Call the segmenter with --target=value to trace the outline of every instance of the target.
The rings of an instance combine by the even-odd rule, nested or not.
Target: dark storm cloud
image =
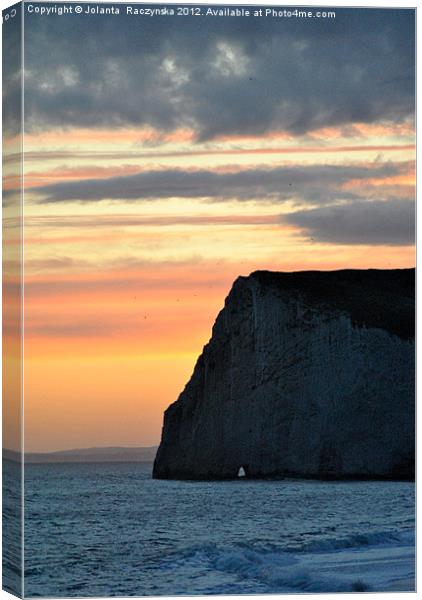
[[[26,16],[26,73],[25,102],[27,130],[39,130],[56,126],[118,127],[124,125],[151,125],[162,131],[184,126],[194,127],[200,139],[211,139],[221,134],[259,134],[277,127],[299,134],[327,125],[340,125],[360,121],[368,123],[385,119],[399,121],[412,116],[414,108],[414,10],[336,9],[336,19],[194,18],[161,17],[154,18],[75,15],[40,17],[33,14]],[[13,89],[7,87],[6,94],[13,94]]]
[[[412,245],[415,240],[415,203],[410,200],[390,200],[386,201],[358,201],[338,206],[326,207],[292,213],[283,218],[283,221],[299,227],[311,237],[319,241],[340,244],[402,245]]]
[[[21,97],[22,87],[22,52],[21,5],[15,5],[13,9],[3,10],[3,20],[9,15],[8,21],[4,21],[4,25],[2,31],[3,38],[2,43],[3,50],[2,59],[2,85],[3,93],[2,114],[3,130],[15,133],[21,131],[22,119],[22,101]]]
[[[356,198],[357,193],[340,189],[346,181],[388,177],[399,174],[402,168],[400,164],[388,163],[376,167],[320,165],[312,166],[282,167],[270,169],[251,169],[230,173],[201,170],[194,171],[170,170],[143,172],[134,175],[60,183],[47,186],[32,188],[32,192],[40,197],[41,203],[53,203],[65,201],[81,201],[92,202],[110,199],[132,201],[170,198],[174,197],[193,198],[208,198],[216,201],[237,200],[284,201],[290,199],[324,205],[340,200]]]

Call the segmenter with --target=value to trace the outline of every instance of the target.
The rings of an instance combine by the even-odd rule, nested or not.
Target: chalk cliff
[[[414,269],[397,270],[347,270],[332,272],[310,272],[282,273],[259,271],[236,280],[214,325],[210,342],[203,349],[190,380],[178,400],[166,409],[161,442],[154,465],[154,477],[178,479],[222,479],[236,477],[242,466],[247,477],[394,478],[412,478],[414,469]]]

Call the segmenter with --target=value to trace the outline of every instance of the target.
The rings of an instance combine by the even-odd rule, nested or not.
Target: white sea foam
[[[382,532],[337,539],[316,543],[299,553],[287,550],[279,551],[264,551],[240,546],[228,549],[214,545],[207,545],[186,549],[177,556],[171,558],[165,567],[192,569],[209,571],[211,569],[232,574],[239,580],[255,580],[264,585],[267,592],[329,592],[397,590],[410,591],[414,585],[414,531],[410,530],[400,533]]]

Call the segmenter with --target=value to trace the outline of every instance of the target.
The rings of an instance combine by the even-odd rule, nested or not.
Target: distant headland
[[[151,447],[99,447],[79,449],[75,449],[45,453],[25,453],[25,463],[35,464],[48,463],[71,463],[94,462],[138,462],[149,463],[153,462],[156,454],[157,449],[156,445]],[[17,462],[21,461],[20,454],[13,450],[3,449],[3,458]]]

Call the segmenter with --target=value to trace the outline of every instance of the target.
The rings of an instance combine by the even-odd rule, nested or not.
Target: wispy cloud
[[[115,160],[154,159],[195,157],[207,156],[241,155],[274,155],[317,154],[373,152],[384,153],[384,152],[415,151],[415,144],[363,145],[351,144],[349,145],[325,146],[320,145],[308,146],[294,146],[266,148],[223,148],[197,148],[182,150],[164,150],[151,152],[147,151],[124,151],[116,150],[103,152],[95,151],[29,151],[24,154],[26,162],[69,160],[75,159],[79,160]],[[19,162],[23,159],[20,154],[8,154],[4,159],[6,164]]]
[[[240,214],[216,215],[147,215],[129,214],[121,215],[115,215],[55,215],[26,217],[25,222],[25,228],[51,228],[55,230],[65,228],[87,228],[92,229],[100,227],[112,228],[125,227],[163,226],[186,225],[198,226],[211,225],[263,225],[279,223],[279,214],[256,215]]]

